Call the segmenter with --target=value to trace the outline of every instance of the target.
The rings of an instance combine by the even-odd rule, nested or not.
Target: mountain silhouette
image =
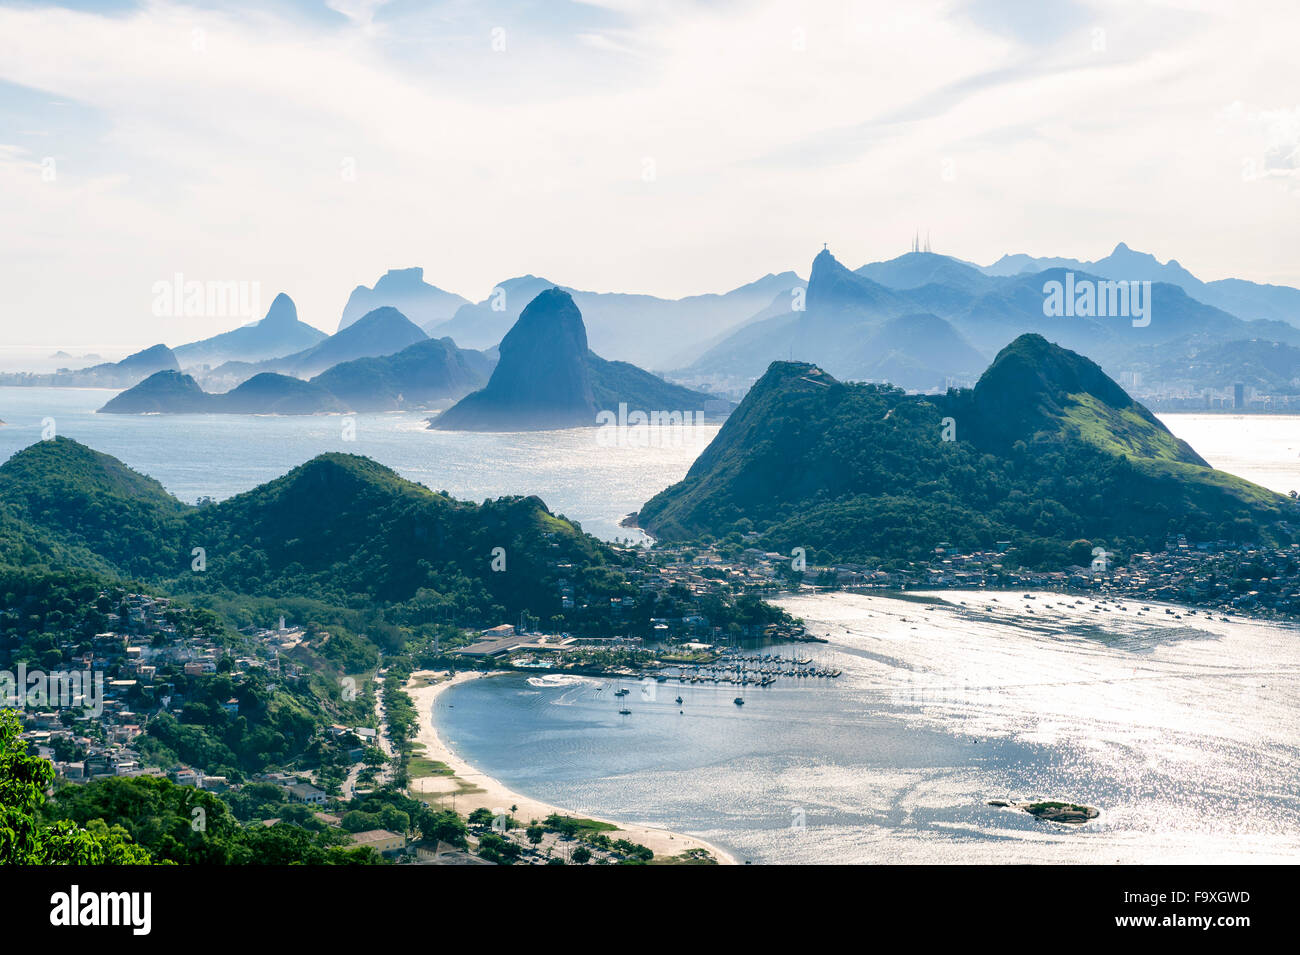
[[[522,311],[518,320],[501,341],[498,362],[486,387],[469,395],[431,422],[430,427],[441,430],[501,431],[545,430],[596,425],[598,411],[616,409],[621,402],[641,411],[701,411],[714,402],[709,396],[669,383],[627,363],[606,361],[590,351],[583,317],[570,293],[554,286],[539,293]]]

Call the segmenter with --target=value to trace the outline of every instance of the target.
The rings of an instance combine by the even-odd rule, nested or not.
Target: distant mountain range
[[[1191,392],[1207,387],[1227,391],[1238,384],[1269,395],[1300,395],[1300,347],[1267,340],[1253,339],[1210,344],[1165,355],[1158,349],[1152,349],[1147,362],[1148,376],[1173,388],[1181,388]]]
[[[178,371],[180,367],[174,352],[165,345],[157,344],[128,356],[117,362],[102,363],[78,370],[62,369],[53,373],[0,373],[0,385],[21,386],[111,388],[129,388],[150,375],[163,370]]]
[[[583,316],[569,292],[553,286],[536,294],[501,341],[499,360],[486,387],[469,395],[432,421],[430,427],[441,430],[498,431],[543,430],[597,425],[600,410],[617,410],[621,402],[634,410],[690,412],[707,410],[719,403],[710,396],[672,384],[628,363],[607,361],[590,351]]]
[[[357,321],[307,348],[285,356],[257,362],[226,362],[205,375],[205,384],[210,388],[231,387],[259,373],[268,372],[308,379],[339,363],[361,358],[391,355],[410,345],[426,340],[428,336],[396,308],[385,306],[373,310]]]
[[[218,364],[229,361],[256,362],[301,351],[321,342],[327,336],[318,329],[299,321],[295,304],[287,294],[280,292],[275,298],[265,317],[258,322],[200,341],[177,347],[174,352],[182,367]]]
[[[1285,322],[1300,327],[1300,289],[1284,286],[1261,284],[1238,279],[1224,279],[1203,283],[1173,259],[1162,264],[1152,254],[1134,251],[1121,241],[1109,255],[1092,263],[1068,258],[1036,258],[1024,254],[1006,255],[981,271],[990,276],[1007,276],[1058,268],[1079,271],[1114,279],[1145,280],[1176,285],[1197,300],[1247,320],[1265,319]]]
[[[789,313],[796,303],[793,291],[806,285],[793,271],[767,275],[726,293],[690,296],[680,299],[666,299],[648,295],[589,292],[558,285],[546,279],[530,275],[503,280],[483,302],[462,306],[451,319],[425,327],[431,335],[452,337],[461,347],[484,349],[499,343],[526,306],[542,291],[558,286],[569,293],[583,314],[593,349],[613,358],[632,361],[652,369],[679,367],[693,360],[711,341],[763,313]]]
[[[192,376],[173,370],[161,371],[110,400],[100,411],[104,413],[129,414],[153,413],[310,414],[341,412],[371,412],[429,408],[460,398],[484,384],[491,367],[481,353],[461,351],[450,339],[423,339],[391,355],[360,358],[338,363],[309,381],[275,372],[260,372],[226,393],[206,393]]]
[[[1292,500],[1210,467],[1089,359],[1028,333],[1002,349],[975,387],[933,396],[908,395],[893,386],[843,383],[813,363],[780,361],[773,363],[680,482],[647,501],[637,517],[641,526],[664,540],[753,539],[756,547],[788,553],[803,546],[809,559],[880,562],[929,558],[937,548],[988,549],[1009,541],[1008,564],[1064,569],[1096,545],[1114,553],[1161,547],[1169,534],[1194,540],[1289,541],[1299,508]]]
[[[1275,393],[1300,394],[1300,365],[1272,363],[1267,374],[1256,374],[1240,358],[1255,352],[1251,342],[1300,348],[1300,290],[1231,279],[1203,282],[1172,259],[1168,263],[1119,243],[1109,255],[1095,261],[1013,254],[985,267],[941,254],[915,251],[850,270],[826,250],[814,257],[807,284],[793,271],[771,274],[728,292],[675,299],[571,289],[530,274],[505,280],[476,304],[427,282],[421,268],[390,269],[371,286],[358,285],[349,297],[336,333],[330,336],[300,321],[290,296],[279,293],[262,321],[171,350],[159,344],[122,360],[75,371],[0,374],[0,384],[129,388],[160,370],[185,370],[209,393],[226,393],[264,372],[308,380],[343,362],[394,354],[422,340],[451,338],[470,369],[490,375],[495,348],[538,293],[557,287],[569,294],[582,316],[591,349],[604,356],[654,370],[693,390],[740,396],[774,360],[807,360],[846,380],[890,381],[914,391],[940,391],[953,384],[969,384],[994,354],[1021,333],[1037,332],[1092,357],[1113,375],[1147,383],[1153,394],[1179,394],[1243,383]],[[1045,286],[1149,281],[1151,321],[1136,327],[1125,315],[1045,315]],[[1237,359],[1213,360],[1214,349],[1230,349]]]
[[[1271,318],[1248,321],[1192,296],[1183,286],[1191,284],[1175,263],[1151,269],[1154,259],[1119,246],[1109,259],[1097,264],[1006,257],[988,273],[977,266],[934,253],[915,252],[850,271],[824,249],[813,261],[804,311],[765,318],[745,325],[706,351],[695,363],[672,374],[673,379],[742,389],[776,359],[813,361],[837,377],[854,380],[889,381],[910,389],[936,391],[971,380],[988,358],[1020,334],[1037,331],[1088,355],[1115,371],[1149,366],[1156,347],[1166,360],[1209,345],[1254,338],[1300,345],[1300,327]],[[1151,282],[1149,294],[1139,286],[1150,321],[1128,314],[1046,315],[1046,289],[1052,282],[1071,289],[1091,285],[1101,289],[1107,279]],[[1291,319],[1300,323],[1300,310]]]
[[[443,290],[424,281],[422,268],[391,269],[371,287],[360,285],[353,290],[345,306],[338,328],[341,331],[375,309],[385,306],[396,308],[418,325],[427,329],[452,318],[460,307],[471,304],[460,295]]]

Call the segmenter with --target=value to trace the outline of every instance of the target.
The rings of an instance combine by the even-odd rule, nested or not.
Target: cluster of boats
[[[1112,613],[1112,607],[1119,612],[1127,612],[1129,608],[1117,600],[1112,604],[1106,597],[1093,602],[1093,606],[1089,609],[1089,613]],[[1063,609],[1087,609],[1085,600],[1077,599],[1072,602],[1063,601],[1055,605]],[[1163,613],[1176,619],[1183,620],[1183,614],[1169,608],[1165,608]],[[1138,616],[1154,612],[1150,606],[1143,605],[1136,612]],[[1189,616],[1196,616],[1198,610],[1191,608],[1180,608]],[[1032,601],[1036,599],[1034,594],[1023,594],[1023,600]],[[1213,613],[1207,610],[1204,615],[1206,619],[1213,620]],[[1049,608],[1055,606],[1049,602],[1044,601],[1043,606]],[[1025,607],[1024,612],[1032,614],[1032,609]],[[1224,622],[1230,622],[1226,616],[1219,619]],[[986,606],[985,610],[993,610],[992,606]]]
[[[685,665],[672,668],[676,673],[662,674],[656,678],[662,682],[675,677],[680,683],[698,684],[705,683],[766,687],[774,684],[779,677],[835,679],[841,675],[841,669],[817,665],[811,659],[781,656],[776,654],[759,654],[743,655],[734,652],[725,654],[713,664]]]
[[[739,651],[727,651],[714,663],[689,665],[675,665],[653,677],[660,684],[674,679],[683,684],[705,684],[766,687],[773,685],[781,677],[801,679],[833,679],[841,676],[841,669],[817,664],[811,659],[792,656],[784,657],[778,654],[745,654]],[[628,688],[620,686],[612,695],[622,703],[631,692]],[[631,711],[625,704],[618,710],[620,715],[630,715]],[[736,706],[744,706],[744,696],[737,696],[733,701]],[[679,707],[684,705],[684,699],[680,695],[674,700]]]

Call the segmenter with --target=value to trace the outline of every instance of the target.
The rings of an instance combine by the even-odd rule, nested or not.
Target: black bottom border
[[[9,927],[33,935],[143,947],[192,943],[229,946],[272,939],[292,939],[298,945],[368,944],[417,936],[445,943],[463,931],[466,937],[527,936],[596,942],[621,925],[635,934],[648,927],[676,934],[696,918],[737,942],[751,934],[764,941],[786,932],[810,942],[861,929],[962,940],[1037,941],[1134,935],[1185,940],[1197,936],[1227,944],[1262,929],[1270,934],[1288,928],[1294,870],[1289,867],[888,867],[689,867],[593,872],[596,867],[547,868],[549,876],[505,867],[393,866],[389,867],[105,868],[1,868]],[[137,925],[93,926],[52,923],[71,920],[73,885],[80,905],[94,911],[102,893],[148,893],[148,933],[142,933],[144,895],[107,900]]]

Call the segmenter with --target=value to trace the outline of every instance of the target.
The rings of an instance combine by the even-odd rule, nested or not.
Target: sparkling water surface
[[[1164,614],[1164,605],[1124,601],[1093,612],[1096,603],[1053,595],[961,592],[933,594],[934,603],[847,594],[801,597],[780,601],[830,643],[780,648],[843,670],[840,679],[782,679],[771,688],[743,687],[744,707],[734,706],[731,685],[630,684],[626,717],[610,682],[583,678],[563,686],[515,674],[463,684],[443,695],[433,716],[441,734],[470,762],[521,792],[577,811],[684,830],[709,839],[743,859],[759,862],[1094,862],[1293,861],[1300,857],[1300,632],[1295,627]],[[990,800],[1060,799],[1098,807],[1103,815],[1082,827],[1037,821],[1025,812],[988,806]]]

